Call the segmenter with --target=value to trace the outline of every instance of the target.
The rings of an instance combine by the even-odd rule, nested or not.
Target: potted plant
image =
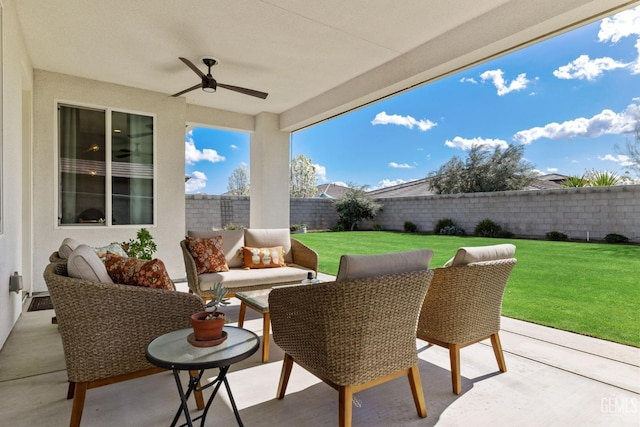
[[[211,300],[207,302],[205,311],[196,313],[191,316],[191,323],[194,330],[193,335],[193,340],[189,340],[193,345],[200,346],[206,346],[217,345],[221,343],[226,339],[226,335],[223,330],[224,325],[226,322],[226,315],[222,312],[218,311],[218,307],[230,304],[227,297],[225,297],[228,291],[221,283],[216,283],[212,290],[212,296]]]

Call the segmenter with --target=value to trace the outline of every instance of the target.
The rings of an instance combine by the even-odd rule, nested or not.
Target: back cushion
[[[67,264],[67,268],[69,277],[77,278],[94,282],[113,283],[103,263],[95,252],[90,246],[83,244],[77,246],[75,250],[69,256]]]
[[[244,230],[245,234],[245,245],[251,247],[258,248],[262,248],[282,246],[284,251],[284,261],[287,263],[293,263],[293,258],[291,251],[290,231],[287,227],[282,229],[248,229]]]
[[[242,252],[242,248],[245,244],[244,239],[244,230],[240,229],[238,230],[188,230],[187,237],[200,238],[211,238],[217,236],[221,236],[223,249],[225,256],[226,262],[229,268],[233,268],[242,267],[243,263]]]
[[[355,279],[374,276],[401,273],[428,269],[433,256],[433,251],[426,249],[420,250],[370,255],[342,255],[340,261],[339,270],[337,276],[336,281]]]
[[[78,244],[78,242],[71,238],[65,238],[62,243],[58,250],[58,255],[59,257],[64,259],[68,259],[71,253],[77,248]]]
[[[514,256],[516,248],[513,244],[501,244],[496,245],[473,247],[460,247],[454,257],[448,261],[444,266],[447,267],[451,266],[454,267],[464,266],[472,263],[512,258]]]

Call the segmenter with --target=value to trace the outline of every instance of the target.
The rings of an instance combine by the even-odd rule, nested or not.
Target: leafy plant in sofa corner
[[[157,251],[157,247],[154,241],[154,238],[146,228],[142,228],[136,233],[137,240],[130,239],[128,242],[123,242],[121,245],[129,257],[147,260],[151,260],[153,255]]]

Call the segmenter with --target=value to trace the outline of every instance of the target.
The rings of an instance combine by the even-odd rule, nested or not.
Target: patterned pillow
[[[107,253],[112,253],[124,257],[128,257],[127,253],[124,250],[120,244],[115,242],[106,246],[100,247],[94,247],[93,249],[104,264]]]
[[[122,257],[111,253],[107,253],[105,259],[105,266],[110,277],[115,283],[147,287],[159,289],[175,290],[175,287],[166,270],[164,263],[160,259],[155,259],[148,261],[135,258]]]
[[[196,266],[197,274],[220,272],[230,271],[223,250],[222,236],[216,236],[209,238],[200,238],[186,237],[186,244],[189,251],[194,259]]]
[[[284,249],[281,245],[276,247],[265,248],[243,247],[243,266],[246,268],[253,268],[251,269],[264,268],[283,267],[286,265],[284,261]]]

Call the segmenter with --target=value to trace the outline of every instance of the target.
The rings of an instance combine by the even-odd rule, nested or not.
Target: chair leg
[[[454,394],[459,395],[461,392],[461,385],[460,362],[460,345],[456,344],[449,344],[450,359],[451,367],[451,373],[453,390]]]
[[[417,412],[419,417],[424,418],[427,416],[427,412],[425,402],[424,395],[419,372],[418,366],[417,364],[409,368],[408,377],[413,397]]]
[[[293,365],[293,358],[289,354],[285,353],[283,363],[276,399],[283,399],[286,391],[286,389]]]
[[[269,358],[270,338],[270,313],[263,313],[263,343],[262,362],[267,363]]]
[[[350,386],[339,386],[339,427],[351,427],[352,423],[353,391]]]
[[[492,347],[498,364],[499,370],[502,372],[506,372],[507,370],[506,364],[499,336],[498,332],[492,334],[490,338],[491,338]]]
[[[75,386],[74,398],[72,408],[71,418],[70,423],[70,427],[79,427],[80,425],[82,415],[85,401],[86,394],[88,387],[88,382],[83,382],[81,383],[76,383]]]

